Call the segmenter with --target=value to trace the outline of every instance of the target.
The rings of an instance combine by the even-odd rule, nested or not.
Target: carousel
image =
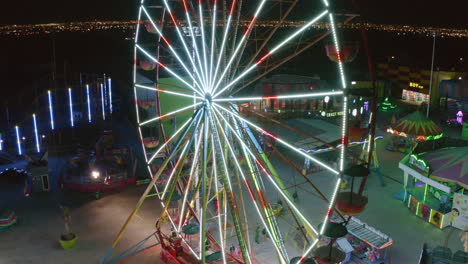
[[[67,171],[60,181],[62,188],[83,192],[95,192],[98,199],[100,192],[114,190],[123,188],[127,185],[136,183],[136,179],[132,176],[135,168],[135,162],[132,154],[129,148],[125,146],[114,144],[114,139],[111,131],[105,131],[96,144],[95,149],[80,148],[75,156],[70,159]]]
[[[396,135],[392,139],[387,147],[387,150],[409,153],[415,148],[418,142],[430,141],[440,139],[443,135],[442,130],[431,120],[427,118],[424,114],[419,111],[416,111],[390,125],[386,132]]]
[[[399,168],[404,171],[404,190],[405,192],[404,203],[412,212],[426,221],[440,228],[451,226],[459,228],[463,230],[468,224],[468,198],[467,194],[468,180],[468,147],[453,147],[443,148],[430,152],[414,153],[407,156],[399,163]]]

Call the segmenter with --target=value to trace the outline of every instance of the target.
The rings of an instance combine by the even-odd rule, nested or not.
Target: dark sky
[[[15,111],[26,111],[30,113],[35,106],[32,102],[36,94],[34,89],[48,89],[47,81],[49,77],[52,54],[52,39],[55,38],[58,72],[94,72],[99,73],[106,72],[118,77],[123,83],[131,81],[132,42],[127,40],[131,33],[113,32],[94,32],[92,33],[61,33],[54,36],[44,35],[22,38],[0,38],[0,76],[4,92],[1,100],[0,123],[3,119],[5,106],[16,107]],[[136,18],[139,0],[81,0],[77,1],[57,0],[46,0],[40,1],[25,0],[21,1],[3,1],[0,10],[0,24],[28,24],[98,20],[128,20]],[[466,27],[466,1],[378,0],[358,0],[360,4],[362,19],[370,22],[392,24],[408,24],[426,26],[437,26],[462,28]],[[425,36],[399,36],[395,34],[370,32],[368,36],[375,61],[384,61],[387,56],[396,56],[404,64],[409,63],[420,67],[429,68],[431,59],[432,39]],[[468,61],[468,39],[446,39],[438,39],[436,53],[436,65],[446,68],[464,66],[457,64],[457,58],[463,57]],[[361,50],[357,61],[364,65],[366,58]],[[339,0],[339,6],[350,6],[350,0]],[[323,46],[308,53],[323,52]],[[359,39],[358,32],[351,32],[354,38]],[[303,57],[295,62],[307,62],[307,58]],[[243,0],[252,4],[254,0]],[[296,72],[304,75],[308,72]],[[69,81],[73,77],[68,75]]]

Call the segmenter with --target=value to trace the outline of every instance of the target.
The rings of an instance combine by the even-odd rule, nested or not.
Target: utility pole
[[[437,33],[433,32],[433,44],[432,55],[431,70],[429,88],[429,97],[427,107],[427,111],[426,116],[429,117],[430,108],[432,95],[432,88],[433,74],[434,62],[435,52],[436,34]]]

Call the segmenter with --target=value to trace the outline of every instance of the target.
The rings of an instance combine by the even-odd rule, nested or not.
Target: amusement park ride
[[[135,39],[134,92],[139,134],[151,178],[149,184],[101,262],[112,263],[157,245],[161,245],[161,258],[167,263],[339,263],[345,258],[335,241],[347,234],[346,224],[366,207],[367,201],[363,191],[373,155],[356,156],[347,151],[348,139],[349,100],[353,96],[346,78],[344,63],[351,61],[356,55],[356,46],[341,46],[336,23],[347,23],[357,15],[337,15],[330,1],[241,1],[195,1],[141,0]],[[335,146],[307,132],[291,129],[291,133],[311,138],[337,151],[339,158],[335,167],[261,127],[256,121],[242,115],[238,104],[270,99],[281,100],[308,100],[333,96],[342,106],[340,147]],[[327,54],[337,67],[337,88],[330,91],[306,91],[300,94],[281,94],[265,97],[238,96],[238,92],[249,86],[325,38],[329,38],[331,45],[326,46]],[[145,201],[161,208],[160,218],[142,221],[148,223],[156,223],[148,237],[116,256],[111,256],[132,221],[141,221],[140,209]],[[301,197],[306,203],[299,204],[287,183],[288,175],[282,175],[280,166],[291,166],[304,181],[310,197]],[[304,159],[322,170],[327,184],[318,187],[307,174],[294,164]],[[375,103],[373,103],[366,147],[363,152],[373,153],[375,126]],[[173,78],[182,86],[177,89],[165,89],[160,77],[163,73]],[[327,21],[332,27],[317,34],[308,29],[313,23]],[[284,27],[290,20],[308,20],[303,26],[295,28]],[[256,27],[257,18],[275,21],[270,27]],[[260,229],[268,241],[260,245],[256,240]],[[346,191],[340,188],[345,176],[352,180]],[[356,177],[362,177],[359,190],[354,190]],[[273,152],[267,153],[266,142],[270,142]],[[172,96],[170,101],[160,99],[168,94]],[[307,202],[317,204],[312,211]],[[274,121],[277,125],[288,128],[284,123]],[[153,238],[157,242],[146,246]]]

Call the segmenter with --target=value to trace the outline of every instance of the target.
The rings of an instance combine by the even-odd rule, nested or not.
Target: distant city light
[[[352,81],[351,83],[352,85],[356,85],[357,82],[356,81]]]
[[[352,111],[352,115],[355,116],[357,116],[357,110],[355,107]]]
[[[69,101],[70,115],[70,119],[71,127],[74,127],[73,107],[72,98],[72,93],[71,88],[68,88]]]
[[[3,151],[3,141],[2,134],[0,134],[0,151]]]
[[[391,56],[391,59],[395,59],[395,56]]]
[[[23,135],[22,140],[26,140],[26,137],[24,136]]]
[[[49,89],[48,91],[48,99],[49,107],[50,119],[51,129],[53,130],[55,129],[54,120],[53,108],[52,99],[51,91]]]
[[[36,150],[39,154],[40,150],[40,145],[39,141],[38,132],[36,116],[35,114],[31,115],[33,116],[33,121],[34,131],[36,146]]]
[[[17,141],[18,155],[22,155],[22,151],[21,146],[20,136],[19,127],[17,126],[15,126],[16,134]]]
[[[43,135],[42,134],[42,138],[45,138],[47,136]]]
[[[458,80],[462,80],[462,77],[458,77]]]
[[[329,102],[330,98],[331,97],[327,96],[324,98],[324,102],[327,103]]]

